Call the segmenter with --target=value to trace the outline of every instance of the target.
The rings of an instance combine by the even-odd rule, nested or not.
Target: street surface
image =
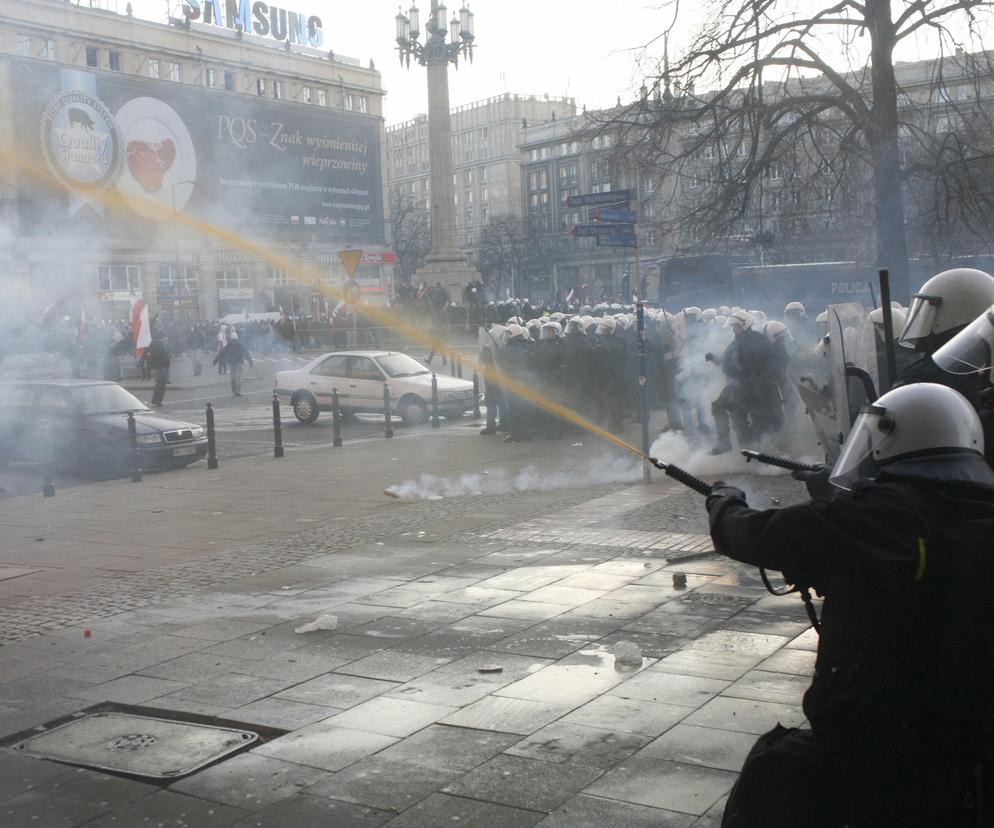
[[[768,596],[754,571],[712,554],[701,497],[664,478],[648,486],[619,482],[561,489],[534,475],[526,490],[410,502],[384,497],[383,488],[430,474],[455,480],[464,475],[588,469],[616,461],[616,451],[586,434],[559,441],[504,444],[469,420],[375,436],[376,423],[356,423],[341,449],[328,448],[330,427],[289,427],[286,458],[274,459],[267,436],[267,376],[257,376],[243,400],[178,387],[167,394],[167,412],[195,411],[206,396],[217,401],[221,466],[212,472],[204,464],[132,481],[81,482],[46,499],[36,492],[0,500],[0,740],[0,825],[93,826],[156,824],[267,826],[512,826],[716,826],[737,770],[756,736],[776,723],[797,724],[816,645],[798,598]],[[102,703],[167,718],[262,728],[263,742],[179,780],[152,782],[25,756],[9,748],[33,732]],[[791,478],[743,475],[724,477],[745,487],[757,505],[798,500],[804,493]],[[642,665],[619,670],[611,652],[621,639],[641,647]],[[330,613],[338,628],[297,634],[297,627]]]

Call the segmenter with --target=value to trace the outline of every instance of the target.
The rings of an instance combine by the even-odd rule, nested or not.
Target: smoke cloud
[[[470,473],[455,477],[441,477],[423,473],[418,479],[406,481],[386,489],[391,496],[404,500],[438,500],[448,497],[494,495],[500,495],[518,492],[581,488],[620,482],[634,482],[641,479],[641,462],[636,458],[624,456],[604,456],[588,459],[585,463],[573,464],[553,472],[541,470],[536,465],[530,465],[515,473],[510,473],[501,468],[489,469],[479,473]]]

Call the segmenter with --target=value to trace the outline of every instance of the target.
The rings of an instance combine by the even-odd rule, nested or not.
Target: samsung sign
[[[203,19],[204,23],[265,37],[270,36],[277,40],[319,48],[324,44],[321,18],[286,10],[259,0],[184,0],[183,12],[186,19],[192,21]]]

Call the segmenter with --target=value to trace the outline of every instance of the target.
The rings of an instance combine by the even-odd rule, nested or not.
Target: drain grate
[[[252,731],[164,719],[126,713],[104,712],[88,714],[15,744],[12,749],[38,758],[54,760],[101,770],[155,779],[174,779],[191,773],[259,740],[259,734]]]

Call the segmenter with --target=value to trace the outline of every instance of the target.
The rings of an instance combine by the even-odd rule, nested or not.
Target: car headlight
[[[161,434],[146,434],[136,436],[136,442],[141,445],[158,444],[162,442]]]
[[[204,433],[204,428],[197,426],[191,429],[192,435],[194,439],[201,437]]]

